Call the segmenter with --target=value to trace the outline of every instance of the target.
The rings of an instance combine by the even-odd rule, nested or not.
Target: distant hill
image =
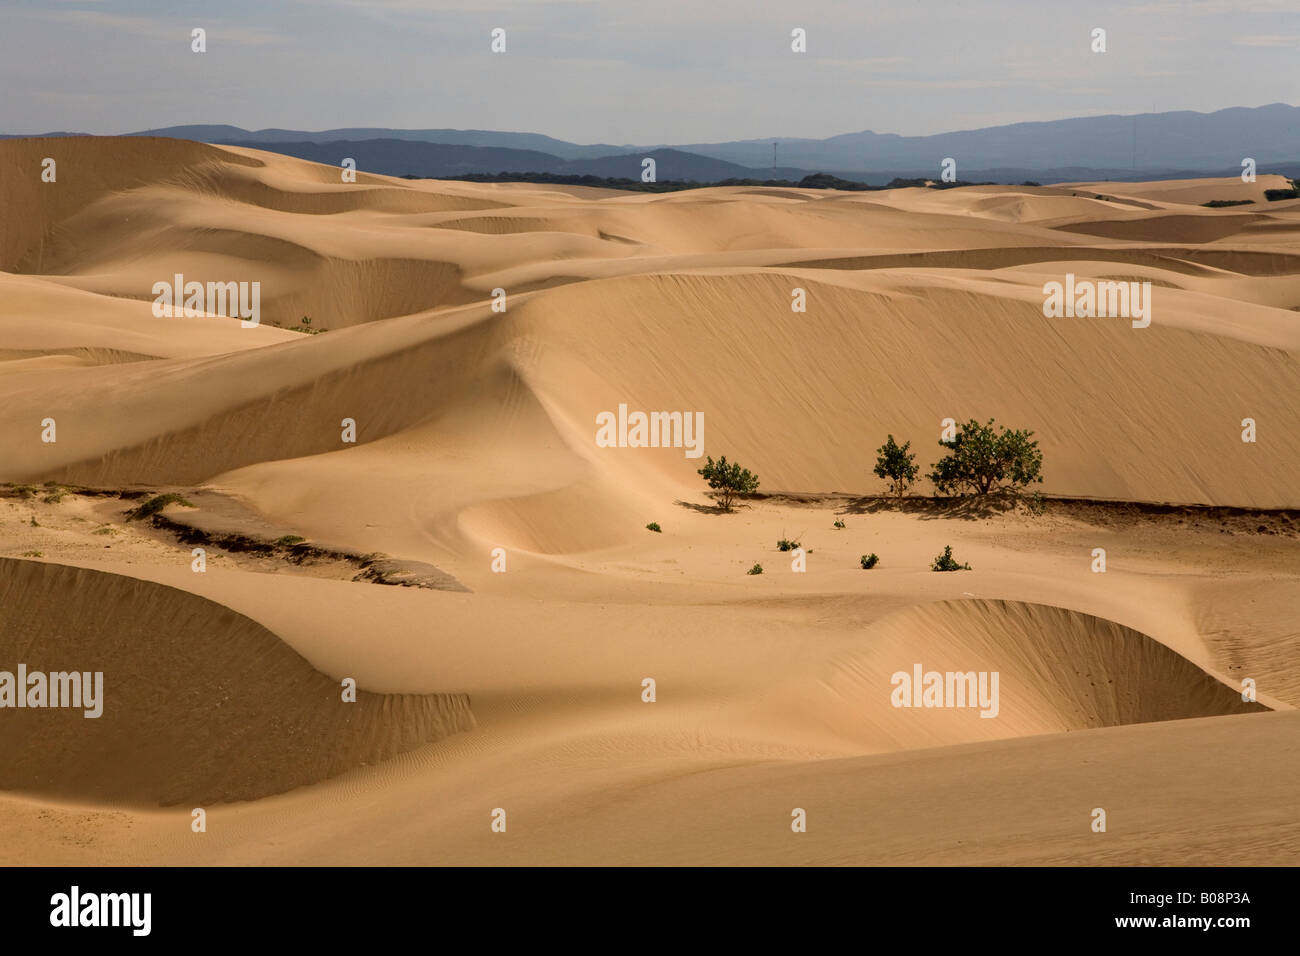
[[[1243,157],[1252,157],[1259,164],[1300,161],[1300,109],[1282,103],[1255,108],[1231,108],[1207,114],[1185,111],[1123,116],[1113,115],[1019,124],[915,137],[870,132],[851,133],[820,140],[776,139],[778,160],[783,166],[863,172],[903,169],[937,170],[944,157],[956,158],[958,174],[966,178],[971,171],[1000,168],[1037,171],[1070,167],[1129,174],[1159,170],[1218,170],[1217,176],[1240,172]],[[773,140],[680,144],[676,148],[743,165],[771,165]]]
[[[943,158],[955,158],[959,179],[1003,182],[1188,178],[1237,175],[1244,157],[1255,158],[1259,172],[1300,173],[1300,108],[1279,103],[1255,108],[1236,107],[1209,113],[1183,111],[1122,116],[1112,115],[1016,124],[915,137],[865,131],[819,139],[777,138],[711,143],[642,145],[575,144],[540,134],[485,130],[344,128],[314,132],[284,129],[247,130],[229,125],[175,126],[126,134],[161,136],[268,149],[332,165],[351,155],[362,169],[392,175],[443,176],[521,172],[639,179],[642,158],[655,157],[658,179],[707,182],[729,179],[798,179],[813,171],[880,186],[894,178],[936,177]],[[773,142],[779,167],[773,169]]]
[[[731,178],[768,177],[772,170],[753,170],[730,163],[675,150],[665,149],[572,161],[534,150],[431,143],[388,138],[356,141],[310,142],[252,141],[217,139],[220,144],[265,149],[329,165],[339,165],[344,157],[355,159],[359,170],[393,176],[450,177],[476,173],[548,173],[575,176],[589,175],[605,178],[640,179],[644,157],[656,159],[656,179],[707,182]]]
[[[353,158],[361,171],[393,176],[411,175],[434,178],[474,173],[512,171],[560,172],[566,161],[554,155],[531,150],[430,143],[389,138],[354,141],[309,142],[303,141],[276,142],[218,138],[207,141],[221,144],[268,150],[324,164],[338,166],[344,158]]]
[[[542,152],[565,159],[597,158],[636,148],[607,145],[579,145],[540,134],[475,130],[432,129],[408,130],[382,128],[343,128],[314,132],[273,128],[254,131],[223,125],[190,125],[134,132],[125,135],[161,136],[213,143],[232,143],[236,141],[249,144],[284,143],[307,143],[326,144],[339,141],[399,140],[419,142]]]

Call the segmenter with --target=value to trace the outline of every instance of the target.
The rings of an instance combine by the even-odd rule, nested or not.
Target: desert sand
[[[104,672],[105,713],[0,709],[0,864],[1300,864],[1300,422],[1300,201],[1265,201],[1282,178],[855,192],[734,187],[666,193],[391,179],[244,149],[139,137],[0,141],[0,620],[0,666]],[[1033,429],[1044,456],[1043,503],[983,509],[932,502],[928,480],[894,504],[871,469],[887,433],[909,442],[927,472],[946,418]],[[720,514],[684,448],[598,448],[596,416],[619,407],[704,413],[704,454],[738,460],[761,477],[761,493]],[[1043,285],[1064,278],[1151,282],[1153,319],[1044,317]],[[180,273],[188,279],[261,283],[260,325],[220,315],[155,317],[151,287]],[[1000,710],[894,707],[891,674],[925,670],[999,673]],[[127,520],[126,511],[169,491],[184,496],[153,519]],[[973,570],[934,574],[929,563],[947,544]],[[807,571],[797,573],[779,538],[801,542]],[[57,159],[57,182],[41,182],[42,158]]]

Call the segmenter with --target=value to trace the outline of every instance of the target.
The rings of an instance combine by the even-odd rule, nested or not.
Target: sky
[[[862,130],[913,135],[1080,116],[1300,103],[1300,0],[1136,0],[1112,3],[1087,0],[787,0],[221,0],[0,0],[0,133],[72,131],[106,134],[197,123],[315,130],[340,127],[465,128],[536,132],[579,143],[686,144],[781,136],[819,138]],[[191,30],[206,30],[207,53],[191,52]],[[791,51],[791,30],[806,30],[807,53]],[[1106,29],[1106,53],[1092,53],[1092,30]],[[492,29],[505,29],[506,52],[491,52]]]

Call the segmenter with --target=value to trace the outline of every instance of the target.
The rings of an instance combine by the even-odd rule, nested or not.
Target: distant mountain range
[[[1188,111],[1075,118],[910,137],[864,131],[819,139],[781,138],[710,143],[637,145],[575,144],[539,134],[476,130],[349,128],[313,132],[284,129],[246,130],[235,126],[191,125],[133,132],[125,135],[170,137],[264,149],[333,165],[350,156],[364,172],[430,177],[525,172],[640,179],[643,158],[655,158],[657,179],[711,182],[726,179],[796,179],[815,171],[878,185],[897,177],[937,177],[942,160],[954,157],[960,180],[1021,181],[1122,180],[1237,175],[1244,157],[1254,158],[1260,173],[1275,172],[1295,176],[1300,170],[1300,108],[1280,103],[1254,108],[1230,108],[1207,114]]]
[[[477,173],[523,172],[616,178],[640,179],[644,157],[656,159],[656,179],[710,182],[731,178],[771,177],[772,169],[754,171],[740,165],[674,149],[663,148],[584,159],[567,159],[540,151],[490,146],[457,145],[386,138],[350,141],[304,142],[221,140],[222,145],[235,145],[270,150],[325,164],[338,165],[344,157],[352,157],[360,170],[394,176],[411,175],[433,177],[449,177]],[[808,173],[802,169],[787,169],[797,179]]]

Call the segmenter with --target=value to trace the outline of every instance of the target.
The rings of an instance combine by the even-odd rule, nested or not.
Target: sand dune
[[[0,590],[0,671],[23,660],[104,672],[111,692],[103,719],[49,711],[0,711],[0,859],[5,862],[734,863],[1093,862],[1297,862],[1294,707],[1300,706],[1295,405],[1300,394],[1300,204],[1265,200],[1281,179],[842,192],[732,187],[654,194],[572,187],[340,177],[338,170],[264,152],[158,139],[0,140],[0,199],[13,214],[0,254]],[[911,442],[924,471],[938,456],[942,420],[989,419],[1034,431],[1044,453],[1046,508],[968,513],[876,500],[875,456],[887,433]],[[599,448],[596,416],[619,408],[704,413],[703,454],[741,460],[778,496],[717,514],[685,448]],[[198,282],[259,282],[261,323],[247,329],[229,315],[155,318],[153,285],[179,273]],[[1151,320],[1045,317],[1044,283],[1077,279],[1151,283]],[[971,708],[894,707],[892,677],[919,664],[925,671],[999,674],[998,717]],[[362,556],[446,575],[463,589],[382,586],[354,566]],[[128,521],[126,493],[188,493],[196,507],[169,506],[166,522]],[[227,532],[198,574],[178,526]],[[929,562],[947,544],[974,570],[936,575]],[[188,807],[214,804],[210,833],[189,841]],[[1265,782],[1228,771],[1236,756],[1273,768]],[[774,545],[789,536],[807,548],[803,574]],[[1089,832],[1092,807],[1114,808],[1110,833]],[[1142,513],[1124,502],[1171,502],[1199,508]],[[791,834],[791,808],[809,808],[809,833]],[[359,703],[340,702],[341,677],[358,679]],[[492,809],[509,809],[508,835],[489,830]],[[44,157],[58,160],[58,182],[40,182]],[[1061,497],[1116,502],[1072,511]],[[1252,206],[1205,208],[1212,199],[1252,199]]]
[[[218,605],[182,591],[102,572],[0,557],[6,624],[0,651],[11,673],[14,660],[27,664],[29,671],[78,671],[104,674],[103,714],[88,719],[82,709],[8,711],[8,731],[0,742],[0,787],[59,796],[170,805],[254,799],[321,780],[473,727],[467,698],[453,695],[379,695],[360,690],[353,705],[337,706],[342,694],[339,681],[321,674],[266,629]]]
[[[1240,695],[1151,637],[1109,621],[1053,606],[1004,601],[960,600],[909,608],[884,618],[864,635],[865,648],[828,661],[819,682],[826,721],[846,735],[865,731],[887,743],[879,750],[910,749],[921,743],[932,746],[1150,722],[1263,711],[1262,705],[1243,703]],[[895,706],[894,692],[908,705],[910,683],[890,681],[893,674],[912,675],[917,664],[926,672],[964,674],[999,671],[998,703],[987,705],[956,708]],[[891,687],[891,707],[874,706],[869,717],[863,702],[878,702],[883,687]],[[977,687],[959,683],[963,695]],[[920,704],[924,694],[917,688],[913,698]]]

